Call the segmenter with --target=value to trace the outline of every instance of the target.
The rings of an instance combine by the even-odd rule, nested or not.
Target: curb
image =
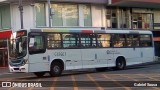
[[[0,67],[0,69],[8,69],[8,67]]]

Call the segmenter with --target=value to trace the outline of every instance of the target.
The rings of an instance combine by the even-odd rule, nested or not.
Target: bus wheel
[[[108,68],[103,67],[105,68],[96,68],[96,71],[101,72],[107,71],[105,70]]]
[[[50,74],[52,77],[55,76],[60,76],[62,72],[63,68],[62,69],[62,64],[58,62],[53,62],[55,63],[52,63],[50,70]]]
[[[116,69],[118,70],[122,70],[126,68],[126,63],[124,58],[123,57],[119,57],[116,61]]]
[[[37,77],[41,77],[44,76],[45,72],[34,72],[34,73]]]

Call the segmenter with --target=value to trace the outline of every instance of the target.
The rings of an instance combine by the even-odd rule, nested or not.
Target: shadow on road
[[[148,66],[131,66],[129,67],[128,67],[124,70],[116,70],[112,68],[110,68],[106,69],[106,71],[102,72],[98,72],[95,70],[94,69],[90,70],[85,70],[85,69],[82,71],[75,71],[77,70],[71,71],[65,71],[64,74],[63,72],[61,76],[58,77],[65,77],[69,76],[74,75],[74,76],[79,75],[91,74],[96,73],[98,74],[106,72],[105,73],[107,74],[107,72],[110,72],[108,73],[109,75],[111,71],[112,72],[123,71],[134,69],[137,69],[148,68]],[[21,79],[26,80],[34,80],[38,79],[42,78],[40,79],[47,78],[54,78],[52,77],[47,73],[46,72],[45,76],[41,77],[36,77],[34,74],[30,76],[25,77],[15,78],[17,80],[23,80]]]

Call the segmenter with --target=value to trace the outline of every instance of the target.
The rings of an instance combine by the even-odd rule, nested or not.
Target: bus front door
[[[43,54],[40,53],[38,54],[29,55],[29,61],[30,65],[29,68],[29,72],[33,72],[44,71],[49,71],[50,70],[49,67],[49,59],[47,53],[41,53]]]

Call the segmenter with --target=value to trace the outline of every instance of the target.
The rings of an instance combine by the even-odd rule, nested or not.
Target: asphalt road
[[[62,74],[62,76],[58,77],[51,77],[47,74],[43,77],[42,78],[38,78],[31,73],[9,73],[7,70],[6,72],[2,70],[1,69],[0,78],[0,86],[4,85],[0,89],[1,90],[160,90],[160,63],[157,64],[145,65],[144,65],[128,67],[127,69],[123,70],[118,70],[120,71],[113,70],[110,68],[104,72],[97,72],[93,69],[87,69],[75,71],[67,71]],[[10,84],[13,87],[6,87]]]

